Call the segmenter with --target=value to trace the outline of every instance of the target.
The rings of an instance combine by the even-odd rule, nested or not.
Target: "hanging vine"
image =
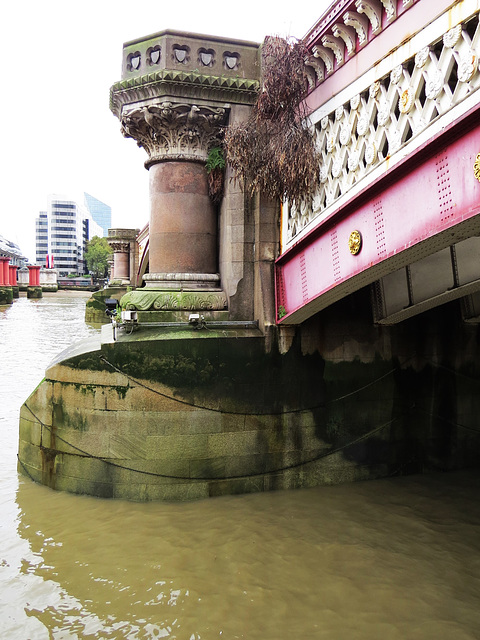
[[[308,83],[305,60],[310,55],[302,41],[290,41],[277,37],[267,37],[262,48],[262,89],[247,121],[227,128],[224,142],[226,158],[250,195],[258,189],[272,199],[286,200],[297,207],[311,203],[320,178],[320,155],[316,148],[313,129],[309,124],[304,101],[307,95]]]

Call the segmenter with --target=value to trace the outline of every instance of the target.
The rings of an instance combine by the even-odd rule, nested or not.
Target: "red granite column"
[[[10,286],[17,286],[17,266],[11,265],[9,265],[9,282]]]
[[[115,280],[129,280],[130,276],[129,271],[129,257],[128,244],[119,244],[117,249],[115,245],[113,246],[114,250],[114,276]]]
[[[2,269],[2,280],[1,284],[4,286],[9,286],[9,266],[10,258],[8,257],[2,257],[1,260],[2,261],[0,265]]]
[[[4,275],[4,263],[6,262],[8,266],[9,258],[2,256],[0,256],[0,286],[4,286],[7,285],[8,287],[8,280],[9,279],[5,280]]]
[[[39,286],[39,276],[40,268],[42,267],[35,265],[28,265],[29,273],[29,286]]]
[[[151,206],[149,235],[150,257],[150,273],[191,273],[214,274],[217,270],[217,215],[208,194],[207,174],[203,165],[195,162],[179,162],[169,161],[156,164],[150,167],[150,200]]]

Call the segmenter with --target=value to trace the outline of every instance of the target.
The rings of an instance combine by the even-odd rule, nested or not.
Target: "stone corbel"
[[[396,17],[396,0],[381,0],[383,6],[385,10],[387,18],[388,23],[389,22],[393,21]]]
[[[381,31],[382,25],[382,6],[378,0],[356,0],[356,3],[355,3],[358,13],[365,14],[368,18],[372,27],[372,32],[376,35]]]
[[[344,22],[348,26],[353,27],[357,33],[359,46],[362,46],[366,44],[368,39],[368,34],[369,22],[367,18],[354,11],[349,11],[344,14],[343,18]]]
[[[318,46],[313,47],[313,53],[314,57],[319,58],[324,62],[326,73],[328,75],[333,72],[334,66],[334,57],[333,52],[329,50],[322,46],[316,45]]]
[[[331,49],[334,53],[338,66],[342,65],[344,61],[345,45],[342,39],[327,34],[322,37],[322,44],[326,47]]]
[[[318,83],[323,83],[325,76],[325,66],[323,62],[314,56],[308,56],[305,61],[305,65],[307,69],[309,83],[311,87],[315,86],[315,78]]]
[[[354,29],[348,26],[337,23],[333,26],[332,33],[337,38],[341,38],[345,43],[346,48],[349,56],[355,53],[356,38],[356,34]]]

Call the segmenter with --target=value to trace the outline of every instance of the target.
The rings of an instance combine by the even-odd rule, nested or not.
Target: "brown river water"
[[[50,360],[73,341],[92,335],[96,330],[84,324],[85,297],[58,293],[36,301],[21,298],[9,307],[0,307],[0,444],[3,455],[0,478],[0,640],[25,640],[99,638],[206,640],[214,639],[277,640],[317,639],[334,640],[480,640],[480,471],[405,477],[306,490],[227,497],[183,504],[112,501],[54,492],[16,474],[18,415],[21,404],[40,381]]]

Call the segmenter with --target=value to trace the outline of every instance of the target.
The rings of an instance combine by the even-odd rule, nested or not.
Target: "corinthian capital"
[[[124,136],[135,139],[138,145],[146,150],[149,156],[145,164],[147,168],[153,164],[167,160],[195,160],[206,161],[209,148],[219,145],[221,141],[222,130],[227,121],[228,115],[226,108],[217,107],[199,106],[193,104],[166,102],[137,107],[129,111],[124,112],[121,118],[121,129]]]

